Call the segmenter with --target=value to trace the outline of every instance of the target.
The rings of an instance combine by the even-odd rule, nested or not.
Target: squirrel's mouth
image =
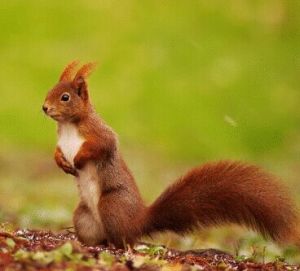
[[[51,118],[56,121],[62,121],[64,120],[63,115],[57,112],[52,108],[45,110],[43,109],[46,116],[50,117]]]
[[[62,118],[60,114],[50,113],[45,114],[47,115],[53,119],[57,121],[61,120],[61,118]]]

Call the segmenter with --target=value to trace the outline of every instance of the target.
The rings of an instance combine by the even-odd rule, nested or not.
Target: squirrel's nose
[[[48,107],[44,105],[43,104],[42,108],[45,113],[47,113]]]

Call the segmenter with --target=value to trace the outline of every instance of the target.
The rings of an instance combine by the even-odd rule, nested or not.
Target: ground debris
[[[264,264],[252,262],[248,259],[241,261],[236,259],[231,255],[225,252],[213,249],[182,251],[165,248],[164,246],[159,246],[141,243],[137,245],[132,249],[124,250],[111,247],[99,246],[92,247],[82,245],[76,238],[75,234],[69,231],[54,233],[50,231],[42,231],[22,229],[14,231],[0,231],[0,270],[59,270],[80,270],[84,271],[97,270],[129,271],[134,270],[157,271],[155,270],[171,271],[184,270],[182,271],[208,270],[300,270],[300,266],[290,265],[282,261],[277,261]]]

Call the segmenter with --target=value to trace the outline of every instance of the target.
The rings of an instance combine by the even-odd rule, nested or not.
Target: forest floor
[[[110,248],[102,246],[88,247],[81,244],[76,238],[75,234],[69,230],[65,230],[62,232],[55,233],[48,231],[24,230],[13,230],[5,229],[0,232],[0,270],[65,270],[69,271],[74,270],[82,270],[86,271],[91,270],[154,270],[230,270],[300,270],[300,265],[291,265],[287,263],[281,257],[272,262],[263,262],[259,263],[250,258],[235,257],[225,252],[213,249],[182,251],[170,249],[160,246],[141,243],[132,248],[129,247],[125,250]]]

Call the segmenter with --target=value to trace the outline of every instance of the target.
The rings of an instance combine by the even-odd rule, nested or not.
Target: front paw
[[[70,174],[76,176],[78,176],[78,174],[76,170],[66,159],[61,151],[56,151],[55,156],[55,160],[57,164],[65,173]]]
[[[63,169],[65,173],[70,174],[76,177],[78,176],[78,173],[74,167],[70,165],[65,165],[61,168]]]
[[[73,162],[74,162],[74,164],[75,168],[80,169],[82,169],[86,162],[86,159],[82,156],[76,155]]]
[[[60,166],[63,170],[65,173],[70,174],[74,176],[78,176],[78,174],[76,170],[66,159],[62,159],[60,162]]]

